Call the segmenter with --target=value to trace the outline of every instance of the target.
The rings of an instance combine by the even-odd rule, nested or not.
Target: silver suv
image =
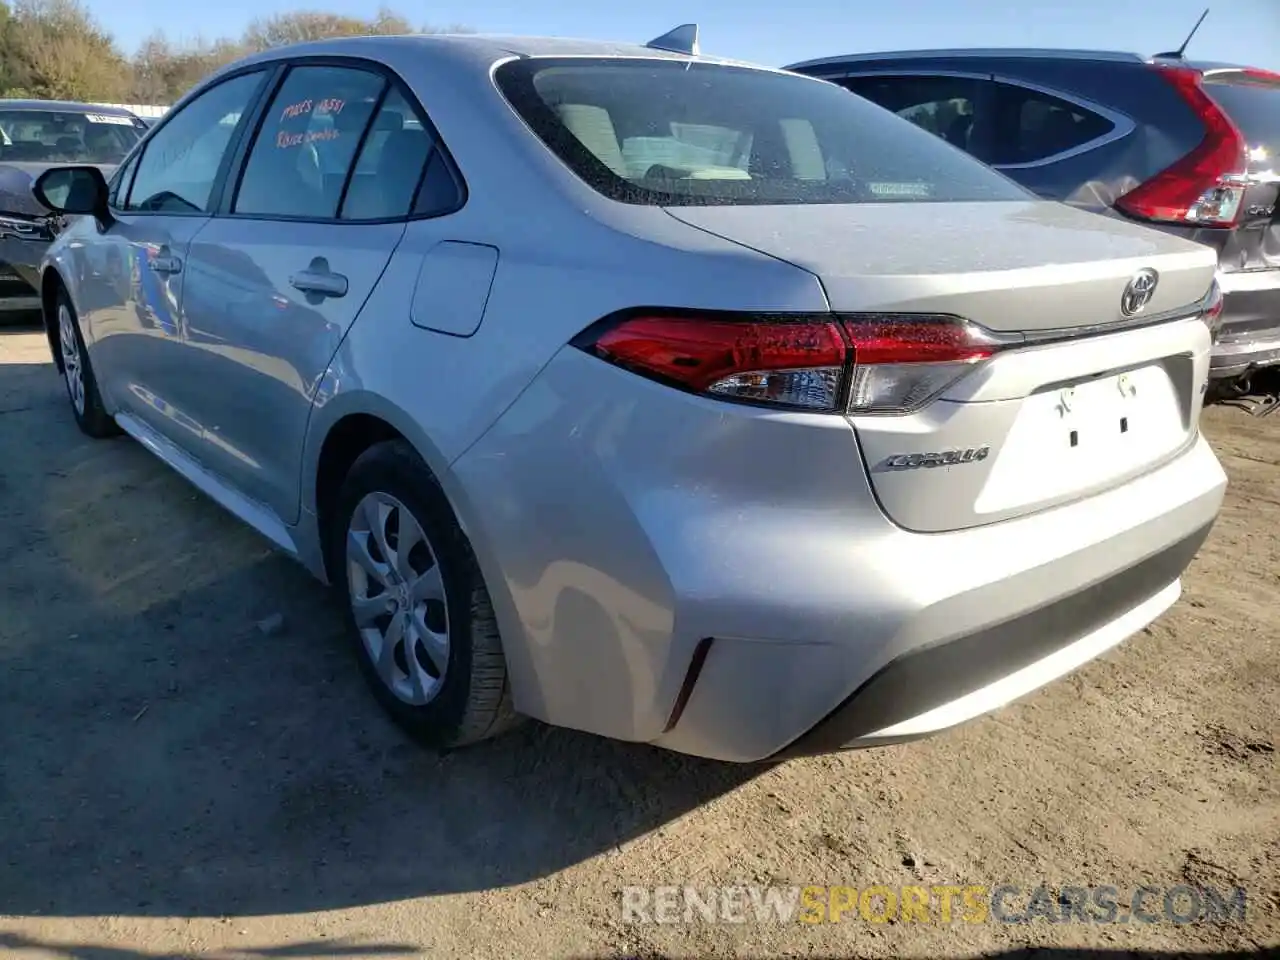
[[[277,50],[236,63],[195,89],[154,128],[109,184],[91,167],[50,171],[38,185],[48,205],[79,216],[51,247],[41,282],[50,342],[79,426],[97,438],[121,429],[342,594],[355,651],[378,699],[407,730],[431,745],[462,745],[503,730],[520,716],[738,762],[916,737],[965,721],[1046,683],[1138,631],[1177,600],[1181,575],[1218,514],[1226,478],[1197,427],[1220,298],[1210,249],[1152,230],[1043,201],[905,120],[820,80],[700,56],[687,29],[642,46],[470,36],[346,39]]]

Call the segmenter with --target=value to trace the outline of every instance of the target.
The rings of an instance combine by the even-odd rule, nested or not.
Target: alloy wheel
[[[81,352],[73,318],[67,304],[59,304],[58,309],[59,333],[63,371],[70,399],[77,414],[84,416],[86,397]]]
[[[346,539],[347,576],[353,616],[367,653],[384,685],[400,700],[416,707],[433,701],[441,689],[447,669],[450,647],[449,623],[444,583],[435,552],[420,523],[403,503],[388,494],[375,492],[367,494],[357,505],[350,521]]]

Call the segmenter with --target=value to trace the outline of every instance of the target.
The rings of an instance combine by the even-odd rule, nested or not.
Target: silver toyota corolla
[[[41,178],[44,202],[76,217],[50,250],[41,284],[49,339],[80,427],[97,438],[122,430],[344,595],[354,645],[377,698],[404,727],[430,745],[454,746],[499,733],[520,716],[725,760],[744,761],[913,739],[990,711],[1099,655],[1166,611],[1220,508],[1226,477],[1197,428],[1218,297],[1213,252],[1184,240],[1041,200],[909,122],[820,80],[701,56],[686,29],[645,46],[472,36],[345,39],[275,50],[226,67],[174,106],[107,183],[96,169],[66,167]]]

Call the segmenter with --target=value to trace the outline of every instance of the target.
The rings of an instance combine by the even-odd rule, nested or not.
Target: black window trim
[[[378,61],[356,56],[314,55],[275,60],[276,72],[251,112],[250,123],[238,135],[229,166],[235,173],[222,181],[218,203],[214,207],[214,216],[227,219],[273,222],[361,225],[392,224],[434,219],[454,214],[464,207],[468,198],[468,188],[459,168],[425,109],[411,89],[393,69]],[[378,74],[384,84],[360,138],[345,179],[335,216],[329,217],[234,212],[234,202],[247,166],[248,156],[264,121],[266,111],[293,68],[327,66]],[[393,217],[358,219],[341,217],[342,206],[362,148],[385,98],[393,89],[402,97],[431,139],[431,145],[412,196],[408,214]],[[426,212],[418,211],[417,206],[432,160],[437,152],[441,155],[446,171],[454,182],[456,201],[448,207]]]
[[[915,69],[896,67],[894,68],[879,68],[863,70],[849,69],[812,75],[819,79],[836,82],[842,79],[854,79],[866,77],[953,78],[979,80],[991,80],[994,74],[986,71],[965,71],[942,68],[923,67]]]
[[[274,62],[259,62],[219,75],[213,80],[191,91],[169,110],[137,145],[137,161],[132,169],[127,187],[122,183],[116,198],[123,206],[110,208],[118,216],[139,217],[162,216],[196,218],[208,218],[217,214],[219,198],[247,120],[259,106],[263,93],[271,84],[270,75],[280,67]],[[205,94],[230,81],[254,73],[261,73],[265,76],[246,105],[228,142],[229,149],[224,153],[210,190],[210,209],[202,211],[128,209],[137,173],[148,149],[160,131],[176,116]],[[126,158],[121,167],[133,160],[131,156]]]
[[[113,211],[119,211],[117,201],[122,195],[127,198],[128,192],[131,188],[133,176],[140,161],[141,151],[137,144],[118,166],[108,182],[108,208]]]

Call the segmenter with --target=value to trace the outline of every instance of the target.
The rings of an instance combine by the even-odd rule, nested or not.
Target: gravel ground
[[[1249,956],[1280,945],[1280,776],[1280,417],[1253,420],[1237,409],[1209,409],[1204,425],[1233,480],[1223,517],[1186,578],[1183,600],[1148,631],[1069,678],[963,730],[912,745],[749,768],[730,767],[530,724],[502,741],[439,757],[411,746],[383,719],[359,680],[326,591],[129,441],[89,442],[76,431],[40,334],[0,330],[0,953],[7,957],[143,960],[185,957],[412,957],[905,956],[927,958],[1015,955],[1033,945],[1037,956],[1163,956],[1171,950]],[[1213,924],[867,923],[852,914],[839,923],[623,923],[621,889],[634,884],[1015,885],[1026,891],[1040,883],[1118,886],[1189,884],[1247,888],[1247,920]],[[279,614],[284,627],[263,632],[258,623]]]

